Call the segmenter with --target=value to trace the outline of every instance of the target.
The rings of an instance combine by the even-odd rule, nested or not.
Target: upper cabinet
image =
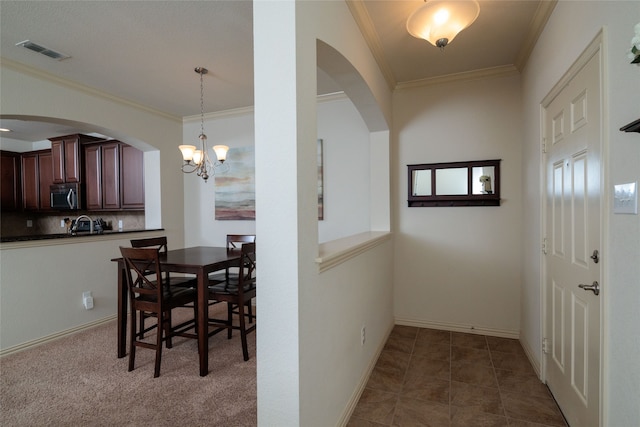
[[[83,147],[84,155],[85,185],[87,210],[144,210],[144,190],[143,153],[135,148],[117,141],[109,141],[95,144],[88,144]]]
[[[42,150],[40,151],[29,152],[21,154],[22,208],[26,211],[43,211],[50,210],[50,186],[52,183],[52,156],[50,150]]]
[[[53,183],[78,183],[82,182],[82,169],[80,164],[81,144],[100,140],[100,138],[77,134],[51,138],[52,150]]]
[[[19,153],[0,151],[0,204],[1,211],[15,211],[20,210],[21,206],[22,193],[21,176],[21,157]]]

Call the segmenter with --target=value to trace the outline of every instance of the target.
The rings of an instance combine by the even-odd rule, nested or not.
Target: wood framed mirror
[[[500,206],[500,159],[474,161],[439,163],[408,165],[408,207],[468,206]]]

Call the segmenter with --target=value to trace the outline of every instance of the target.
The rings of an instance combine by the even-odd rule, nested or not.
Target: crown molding
[[[0,56],[0,66],[9,69],[61,86],[64,86],[73,90],[120,104],[129,107],[156,115],[172,121],[181,121],[182,118],[117,96],[108,93],[67,79],[56,76],[52,74]]]
[[[550,0],[546,1],[540,1],[534,16],[531,21],[530,26],[524,41],[518,54],[515,61],[515,65],[518,70],[522,71],[526,64],[536,43],[553,11],[557,3],[557,0]]]
[[[513,65],[505,65],[507,66],[502,66],[464,72],[435,77],[399,83],[394,90],[400,91],[414,88],[438,85],[455,82],[460,82],[493,78],[502,77],[519,74],[518,69]]]
[[[390,66],[386,60],[379,37],[371,19],[362,0],[345,0],[347,5],[368,46],[388,85],[391,90],[396,86],[396,81]]]

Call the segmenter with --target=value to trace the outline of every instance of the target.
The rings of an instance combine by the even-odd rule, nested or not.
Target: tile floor
[[[448,427],[469,426],[506,426],[529,427],[553,426],[566,427],[566,423],[547,387],[539,381],[518,340],[395,325],[349,422],[347,427],[404,426],[444,426]]]

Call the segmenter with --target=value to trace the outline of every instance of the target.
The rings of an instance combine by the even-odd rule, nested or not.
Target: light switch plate
[[[638,214],[638,185],[636,181],[634,183],[618,184],[614,186],[614,214]]]

